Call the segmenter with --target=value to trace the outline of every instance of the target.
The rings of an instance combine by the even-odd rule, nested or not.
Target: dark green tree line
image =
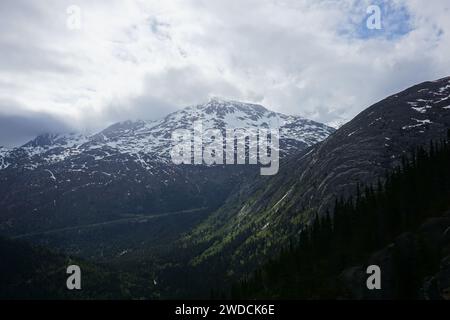
[[[450,129],[446,140],[432,141],[427,148],[421,147],[414,151],[409,158],[403,157],[401,166],[386,175],[385,179],[372,186],[358,187],[354,199],[337,199],[332,213],[316,217],[313,223],[302,231],[299,239],[282,251],[279,257],[268,262],[250,277],[234,285],[231,294],[233,298],[296,298],[303,299],[326,298],[336,298],[341,294],[338,279],[339,274],[348,267],[362,263],[371,253],[384,247],[405,231],[413,230],[419,226],[428,218],[440,216],[450,208]],[[418,260],[413,267],[396,271],[398,298],[413,298],[419,288],[422,278],[434,270],[439,260],[432,248],[428,248],[424,244],[419,246]],[[397,252],[394,259],[402,266],[406,263],[401,252]]]

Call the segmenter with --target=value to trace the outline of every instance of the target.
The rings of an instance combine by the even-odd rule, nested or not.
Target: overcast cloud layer
[[[155,119],[182,107],[203,102],[213,96],[260,103],[276,111],[303,116],[326,123],[337,123],[350,119],[366,107],[386,96],[416,83],[450,75],[450,2],[446,0],[424,0],[365,1],[343,0],[206,0],[130,1],[0,0],[0,145],[15,145],[36,134],[48,131],[77,130],[93,132],[113,122],[129,119]],[[378,4],[382,10],[382,30],[366,29],[367,6]],[[68,18],[74,17],[66,11],[71,4],[81,8],[81,29],[73,30],[67,26]]]

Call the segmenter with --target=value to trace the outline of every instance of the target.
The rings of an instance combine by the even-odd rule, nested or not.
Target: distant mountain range
[[[374,104],[337,130],[322,124],[301,118],[272,112],[259,105],[217,99],[173,113],[158,121],[127,121],[113,125],[99,133],[88,137],[77,135],[42,135],[21,147],[10,150],[0,148],[0,234],[59,249],[63,252],[114,264],[140,272],[148,272],[158,280],[158,287],[163,297],[205,296],[212,285],[219,287],[229,284],[255,268],[297,239],[303,230],[310,225],[316,216],[322,216],[333,209],[336,200],[355,195],[359,186],[367,186],[383,180],[387,172],[402,164],[402,157],[407,156],[418,147],[446,137],[450,123],[450,77],[419,84]],[[171,145],[171,133],[176,129],[189,129],[193,122],[201,119],[206,128],[276,126],[280,128],[282,158],[279,174],[269,177],[260,176],[256,166],[219,165],[213,166],[173,165],[168,155]]]
[[[40,239],[46,243],[51,239],[67,251],[90,256],[119,254],[132,248],[127,239],[111,246],[109,234],[113,229],[124,237],[138,238],[144,244],[148,242],[157,243],[176,239],[179,233],[187,231],[222,204],[228,195],[247,177],[253,177],[257,168],[253,166],[177,166],[172,163],[169,152],[172,147],[172,132],[177,129],[191,129],[195,121],[201,120],[205,129],[276,127],[280,129],[280,144],[282,156],[292,154],[323,140],[336,130],[325,125],[297,116],[289,116],[267,110],[263,106],[214,98],[205,104],[189,107],[173,113],[158,121],[127,121],[115,124],[96,134],[89,136],[77,134],[42,134],[21,147],[10,150],[2,149],[0,155],[0,233],[10,236]],[[91,233],[99,245],[88,249],[71,237],[81,231]],[[170,214],[180,219],[180,225],[164,232],[164,238],[156,232],[146,232],[146,228],[168,228],[165,224]],[[142,226],[142,238],[135,237],[135,224]],[[80,236],[80,241],[86,243],[87,236]],[[104,237],[98,229],[106,229]],[[67,233],[71,241],[66,241]]]
[[[153,121],[126,121],[114,124],[99,133],[89,136],[74,133],[66,134],[44,134],[20,147],[9,150],[3,147],[0,148],[1,169],[21,167],[32,170],[45,165],[50,165],[68,160],[74,162],[84,154],[90,154],[99,162],[105,158],[111,158],[118,155],[125,156],[147,170],[151,170],[153,163],[170,163],[170,157],[169,152],[172,146],[172,132],[178,129],[191,129],[195,121],[201,120],[205,129],[211,128],[224,130],[226,128],[280,128],[280,138],[285,144],[286,151],[292,148],[301,149],[312,145],[324,139],[335,130],[323,124],[309,120],[299,116],[290,116],[270,111],[262,106],[217,98],[213,98],[205,104],[189,107],[170,114],[161,120]]]

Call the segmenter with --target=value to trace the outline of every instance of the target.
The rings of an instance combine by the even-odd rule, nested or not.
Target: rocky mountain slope
[[[326,138],[334,129],[300,117],[288,116],[270,111],[262,106],[218,99],[213,99],[206,104],[189,107],[173,113],[158,121],[127,121],[115,124],[97,134],[86,136],[78,134],[44,134],[21,147],[10,150],[0,149],[0,234],[35,240],[67,249],[72,253],[86,254],[86,247],[91,248],[88,255],[121,254],[137,244],[141,245],[173,242],[179,233],[187,231],[219,206],[230,193],[245,178],[256,174],[256,166],[193,166],[189,165],[177,166],[172,163],[169,153],[172,147],[171,133],[177,129],[191,129],[194,121],[202,120],[204,128],[237,128],[280,127],[281,150],[284,155],[303,149]],[[180,223],[174,226],[176,218]]]
[[[407,159],[402,159],[403,165],[389,172],[384,183],[379,183],[373,188],[363,188],[357,196],[344,200],[339,200],[331,214],[315,219],[309,227],[304,229],[299,239],[253,273],[251,280],[245,279],[239,285],[233,286],[232,295],[248,299],[268,299],[272,298],[285,299],[383,299],[394,300],[417,299],[448,299],[450,279],[449,259],[450,249],[450,128],[447,139],[434,140],[430,148],[420,147]],[[373,290],[368,284],[368,267],[373,265],[380,267],[379,290]]]
[[[324,139],[335,130],[322,124],[296,116],[290,116],[270,111],[259,105],[244,103],[228,100],[213,98],[208,103],[189,107],[173,113],[158,121],[127,121],[115,124],[97,134],[86,136],[79,134],[44,134],[29,142],[22,147],[9,150],[0,146],[0,158],[3,170],[9,167],[16,168],[35,169],[43,165],[49,165],[68,160],[77,160],[76,156],[91,152],[97,161],[119,154],[128,156],[145,169],[152,171],[152,163],[171,163],[169,151],[172,146],[172,132],[178,129],[192,129],[194,122],[201,120],[205,129],[213,128],[224,130],[228,128],[280,128],[280,138],[286,145],[286,151],[292,148],[303,149]]]
[[[257,261],[269,256],[291,241],[316,214],[322,214],[332,207],[337,198],[355,194],[358,184],[365,185],[374,183],[383,178],[386,171],[401,164],[401,158],[418,146],[429,144],[430,140],[445,137],[450,126],[450,77],[435,81],[422,83],[385,99],[368,108],[321,143],[287,159],[280,164],[280,171],[278,175],[259,179],[243,186],[239,193],[233,193],[221,208],[185,238],[186,242],[204,249],[190,263],[197,265],[226,254],[229,260],[228,273],[233,274],[239,270],[247,271],[252,269]]]

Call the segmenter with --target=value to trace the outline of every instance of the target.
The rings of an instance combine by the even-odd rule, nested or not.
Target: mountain
[[[191,260],[192,265],[208,264],[218,260],[227,261],[222,272],[230,275],[239,274],[250,270],[298,237],[303,229],[311,223],[317,214],[324,215],[328,210],[332,211],[335,201],[341,197],[347,198],[357,192],[358,185],[365,186],[377,183],[378,179],[383,180],[386,172],[402,164],[402,157],[408,155],[419,146],[428,146],[430,141],[445,138],[450,127],[450,77],[435,81],[419,84],[387,98],[369,107],[322,142],[299,153],[285,159],[280,165],[280,172],[275,176],[261,178],[242,185],[238,193],[233,193],[220,208],[184,239],[184,245],[201,248],[200,253]]]
[[[212,287],[221,289],[250,272],[302,237],[320,218],[329,232],[334,211],[354,195],[359,200],[361,188],[385,183],[387,177],[420,147],[433,155],[432,141],[438,142],[446,138],[450,123],[450,78],[419,84],[374,104],[336,131],[324,125],[301,118],[274,113],[261,106],[217,99],[173,113],[158,121],[128,121],[115,124],[92,136],[73,134],[40,136],[20,148],[0,150],[0,233],[16,239],[22,239],[59,249],[66,253],[105,262],[140,275],[145,274],[157,278],[158,287],[154,289],[155,294],[165,297],[206,297]],[[177,129],[188,129],[200,119],[205,128],[216,128],[222,132],[228,127],[280,127],[281,169],[275,176],[261,176],[257,166],[209,165],[174,165],[169,157],[172,132]],[[372,231],[355,233],[347,232],[354,226],[346,222],[343,235],[372,235]],[[348,248],[360,247],[358,240],[351,238]],[[432,195],[426,194],[428,203],[432,203]],[[367,227],[366,220],[355,226]],[[414,239],[419,240],[422,234],[414,233]],[[428,177],[423,167],[420,176]],[[367,256],[369,252],[354,251]],[[434,279],[441,279],[437,272]],[[413,184],[407,184],[414,191]],[[390,215],[394,220],[400,217]]]
[[[205,129],[213,128],[223,130],[227,128],[280,128],[280,138],[285,145],[286,152],[293,148],[297,150],[310,146],[326,138],[334,129],[325,125],[297,116],[290,116],[270,111],[259,105],[214,98],[205,104],[189,107],[173,113],[158,121],[127,121],[114,124],[97,134],[86,136],[74,133],[68,134],[43,134],[19,148],[11,150],[0,148],[0,157],[4,162],[5,168],[10,165],[14,168],[34,169],[40,166],[58,163],[83,154],[90,153],[97,161],[119,154],[130,158],[145,169],[152,171],[152,163],[170,163],[170,152],[172,145],[172,132],[178,129],[192,129],[194,122],[201,120]]]
[[[9,164],[4,162],[6,161],[4,160],[5,156],[9,153],[9,149],[6,148],[2,146],[0,146],[0,170],[6,169]]]
[[[202,120],[204,128],[236,128],[279,127],[281,152],[283,157],[310,146],[326,138],[334,129],[298,116],[288,116],[270,111],[259,105],[236,102],[215,98],[204,104],[186,108],[173,113],[158,121],[127,121],[115,124],[96,134],[89,136],[78,134],[43,134],[21,147],[10,150],[2,149],[0,156],[0,234],[31,240],[72,253],[90,257],[114,257],[124,255],[138,247],[163,247],[175,241],[181,233],[188,231],[214,211],[243,180],[257,174],[257,166],[207,165],[173,165],[169,153],[172,147],[172,132],[177,129],[191,129],[194,121]]]
[[[338,201],[332,213],[333,220],[329,214],[317,219],[308,227],[304,229],[297,242],[285,248],[280,256],[273,259],[256,271],[250,281],[246,280],[232,290],[234,296],[249,299],[289,298],[304,299],[379,299],[390,300],[421,299],[446,300],[450,298],[450,130],[447,139],[434,140],[428,151],[421,146],[407,159],[403,159],[403,165],[389,173],[384,183],[380,183],[374,188],[367,187],[361,190],[357,196],[350,199]],[[366,283],[368,266],[378,266],[381,273],[380,282],[381,290],[369,290]]]

